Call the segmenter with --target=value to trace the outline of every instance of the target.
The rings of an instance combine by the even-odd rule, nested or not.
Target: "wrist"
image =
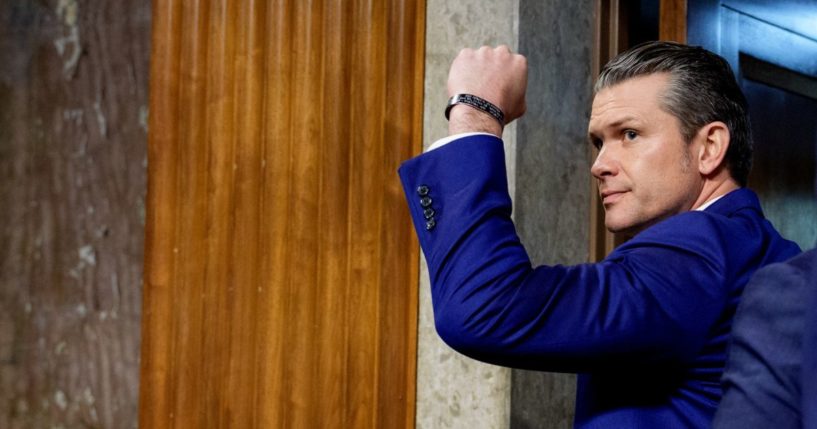
[[[482,132],[492,134],[501,138],[503,128],[495,118],[486,112],[471,107],[467,105],[459,104],[451,107],[449,111],[449,135],[473,132]]]
[[[464,104],[488,114],[494,118],[499,123],[500,127],[504,127],[505,123],[505,119],[503,111],[498,107],[489,101],[473,94],[461,93],[457,93],[449,99],[445,112],[446,119],[449,119],[449,113],[452,107],[459,104]]]

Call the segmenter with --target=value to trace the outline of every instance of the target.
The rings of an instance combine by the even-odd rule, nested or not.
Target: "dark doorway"
[[[817,161],[817,23],[817,1],[765,1],[689,0],[689,43],[703,46],[722,55],[731,63],[749,103],[755,142],[754,164],[748,185],[759,194],[766,215],[785,237],[795,241],[803,248],[812,248],[817,240],[817,201],[815,197],[815,165]]]

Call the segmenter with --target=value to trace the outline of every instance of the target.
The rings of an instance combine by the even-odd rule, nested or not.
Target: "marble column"
[[[424,260],[421,269],[417,389],[417,429],[453,428],[507,428],[510,417],[510,369],[484,364],[463,356],[446,346],[439,338],[434,328],[428,276]],[[507,44],[516,50],[518,27],[518,0],[497,2],[489,0],[468,0],[464,1],[428,0],[427,7],[424,141],[426,147],[437,139],[447,135],[447,124],[442,114],[447,100],[446,83],[448,70],[452,60],[461,48],[488,45]],[[505,129],[504,137],[511,195],[514,194],[516,125],[512,124]]]
[[[595,18],[594,0],[520,0],[519,51],[527,56],[529,64],[528,112],[518,124],[515,208],[517,230],[534,264],[573,264],[587,262],[589,257],[590,195],[592,184],[589,172],[591,156],[586,137],[586,130],[592,98],[593,53]],[[575,392],[575,375],[512,370],[511,428],[572,428]]]
[[[426,146],[446,134],[447,125],[442,114],[447,96],[445,85],[450,62],[461,48],[506,43],[529,58],[528,111],[524,118],[506,128],[504,136],[509,181],[518,231],[535,264],[566,264],[586,262],[589,256],[589,223],[591,182],[589,171],[591,155],[585,136],[592,95],[593,47],[595,32],[595,0],[517,0],[505,2],[474,0],[459,2],[429,0],[427,4],[427,29],[424,139]],[[417,428],[568,428],[572,426],[575,376],[515,370],[482,364],[460,355],[442,343],[434,330],[427,274],[424,261],[421,276],[417,395]]]

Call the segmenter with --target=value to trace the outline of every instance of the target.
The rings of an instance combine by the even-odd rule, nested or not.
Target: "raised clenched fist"
[[[524,56],[513,53],[507,45],[501,45],[494,48],[486,46],[476,49],[463,49],[453,61],[449,73],[447,87],[449,96],[463,93],[476,95],[494,104],[504,112],[506,124],[523,115],[526,109],[525,93],[527,85],[527,61]],[[467,106],[457,105],[451,111],[449,133],[480,131],[501,135],[502,127],[490,115]]]

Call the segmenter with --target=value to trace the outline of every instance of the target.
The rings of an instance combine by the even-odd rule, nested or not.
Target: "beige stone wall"
[[[427,269],[423,259],[421,266],[419,342],[418,349],[417,410],[416,424],[418,429],[457,428],[507,428],[510,420],[510,370],[477,362],[452,350],[440,340],[434,328]],[[507,44],[516,50],[518,29],[518,0],[498,2],[490,0],[470,0],[454,2],[445,0],[428,0],[427,9],[424,143],[426,147],[438,139],[447,135],[447,124],[442,113],[447,100],[446,83],[448,70],[451,62],[461,48],[488,45]],[[510,124],[504,132],[506,159],[509,175],[509,185],[512,197],[515,189],[516,124]]]

